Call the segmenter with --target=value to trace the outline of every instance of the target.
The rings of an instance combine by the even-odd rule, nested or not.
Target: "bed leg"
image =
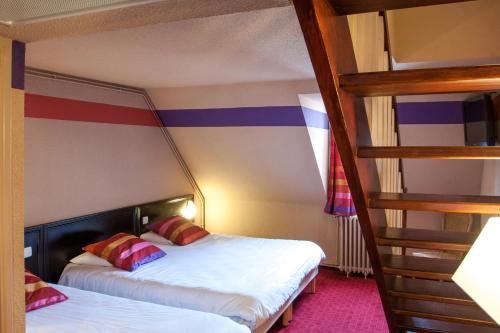
[[[309,293],[313,294],[316,293],[316,277],[310,282],[309,287]]]
[[[293,304],[290,304],[287,308],[283,313],[282,318],[282,325],[284,326],[288,326],[290,322],[293,318]]]

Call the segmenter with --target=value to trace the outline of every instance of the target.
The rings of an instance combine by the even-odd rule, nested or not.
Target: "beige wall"
[[[212,232],[274,238],[302,239],[312,241],[320,245],[327,255],[325,264],[337,265],[338,226],[331,216],[322,212],[326,199],[326,193],[320,164],[326,163],[325,159],[316,156],[323,148],[314,149],[314,145],[327,142],[328,130],[298,126],[243,126],[239,127],[168,127],[206,197],[207,229]],[[217,86],[153,89],[149,91],[158,109],[194,109],[277,106],[302,106],[299,94],[318,93],[316,82],[309,80],[237,84]]]
[[[389,12],[390,33],[391,43],[395,60],[400,63],[415,62],[500,58],[500,22],[499,18],[500,8],[500,0],[480,0],[475,1],[436,6],[423,7]]]
[[[25,204],[26,226],[34,225],[159,199],[193,192],[192,191],[158,127],[31,118],[25,118]],[[78,85],[28,77],[27,84],[27,92],[82,100],[137,107],[145,107],[144,102],[135,95]]]

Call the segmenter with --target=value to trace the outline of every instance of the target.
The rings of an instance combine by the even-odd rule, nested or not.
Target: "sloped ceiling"
[[[0,35],[25,42],[29,42],[60,37],[82,35],[99,32],[109,31],[188,19],[214,16],[290,5],[289,0],[202,0],[143,0],[144,4],[135,4],[131,7],[117,8],[102,8],[96,11],[33,23],[10,26],[0,25]],[[33,1],[24,5],[30,8],[23,8],[25,14],[30,13],[33,17],[38,12],[48,12],[50,7],[59,7],[51,10],[64,11],[64,8],[77,7],[79,4],[55,4],[54,0],[48,1]],[[93,6],[98,4],[94,1]],[[8,2],[3,6],[8,6]]]
[[[292,7],[282,7],[249,12],[146,26],[138,28],[94,34],[71,38],[63,38],[31,43],[27,46],[27,62],[28,66],[79,76],[145,88],[195,86],[249,82],[313,79],[314,74],[296,15]]]
[[[389,12],[389,27],[393,56],[398,63],[469,60],[474,59],[484,59],[483,63],[490,63],[492,58],[500,58],[500,0],[479,0],[477,1],[399,10]]]

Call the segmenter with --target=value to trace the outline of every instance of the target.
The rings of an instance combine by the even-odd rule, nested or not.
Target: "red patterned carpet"
[[[350,333],[388,333],[388,329],[386,324],[382,307],[374,279],[367,279],[363,277],[351,276],[347,279],[344,274],[333,270],[321,269],[318,276],[316,294],[304,294],[298,297],[294,305],[293,320],[286,329],[277,324],[270,332],[277,333],[323,333],[327,332]]]

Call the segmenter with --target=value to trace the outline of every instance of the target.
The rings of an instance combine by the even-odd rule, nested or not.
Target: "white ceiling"
[[[117,31],[104,32],[84,36],[54,39],[30,43],[27,48],[27,66],[89,78],[145,88],[196,86],[252,82],[309,79],[315,78],[300,28],[293,7],[282,7],[249,12],[180,21]]]

